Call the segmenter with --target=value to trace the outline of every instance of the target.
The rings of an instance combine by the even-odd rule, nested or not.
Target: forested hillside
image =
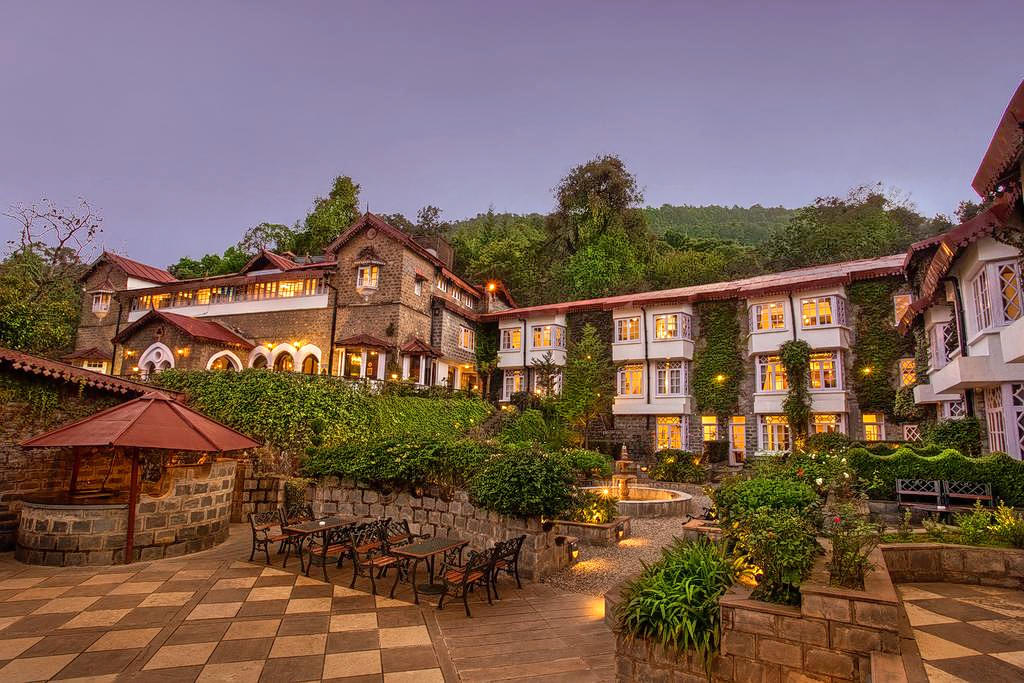
[[[700,206],[663,204],[659,207],[648,207],[644,210],[649,227],[654,234],[661,236],[670,231],[693,237],[712,237],[739,241],[745,243],[757,243],[769,238],[771,234],[783,228],[795,214],[797,210],[781,207],[765,207],[757,204],[746,208],[738,206],[729,207],[714,205]]]

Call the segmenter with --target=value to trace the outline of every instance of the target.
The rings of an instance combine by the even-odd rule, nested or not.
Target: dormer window
[[[109,292],[97,292],[92,294],[92,311],[98,313],[104,313],[109,311],[111,302],[112,296]]]
[[[362,265],[357,268],[356,287],[359,289],[377,289],[379,281],[379,265]]]

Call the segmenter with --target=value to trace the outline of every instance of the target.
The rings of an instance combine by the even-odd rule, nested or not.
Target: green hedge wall
[[[895,483],[897,479],[936,479],[940,480],[991,483],[994,494],[1012,506],[1024,506],[1024,464],[1003,453],[992,454],[976,458],[965,457],[955,450],[946,450],[937,455],[922,455],[911,448],[903,447],[888,455],[874,455],[864,448],[851,449],[846,456],[850,466],[856,473],[861,485],[872,498],[895,500]]]

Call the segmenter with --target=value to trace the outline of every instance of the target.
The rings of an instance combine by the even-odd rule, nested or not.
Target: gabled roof
[[[111,356],[111,352],[105,352],[96,347],[90,347],[85,349],[76,350],[62,358],[62,360],[109,360]]]
[[[238,346],[250,351],[256,345],[228,329],[216,321],[191,317],[167,312],[157,309],[150,311],[120,331],[113,339],[115,343],[120,343],[132,336],[138,329],[155,320],[159,320],[170,324],[195,339],[227,345]]]
[[[417,355],[429,355],[435,357],[442,357],[442,353],[417,337],[411,339],[404,344],[399,349],[401,353]]]
[[[392,344],[386,341],[368,334],[360,333],[337,341],[336,344],[342,346],[357,346],[386,349],[391,348]]]
[[[258,264],[267,264],[272,268],[284,271],[291,270],[301,266],[285,257],[264,248],[261,252],[252,257],[239,272],[239,274],[247,273],[255,269]]]
[[[994,190],[1009,168],[1021,153],[1024,142],[1024,81],[1022,81],[1013,95],[998,124],[972,183],[972,188],[982,197]]]
[[[22,352],[0,347],[0,367],[8,367],[21,372],[52,378],[57,381],[78,384],[119,395],[132,394],[141,395],[152,389],[148,385],[95,372],[61,362]],[[166,392],[177,397],[184,396],[178,392]]]
[[[120,268],[130,277],[155,283],[170,283],[179,281],[166,270],[151,266],[105,250],[93,263],[82,276],[82,280],[87,276],[102,262],[109,262]]]
[[[484,320],[497,320],[537,315],[569,313],[588,310],[609,310],[622,307],[716,300],[752,298],[774,294],[844,285],[859,280],[903,274],[903,253],[880,257],[813,266],[730,281],[663,290],[511,309],[484,314],[480,318]]]
[[[415,241],[411,236],[388,223],[378,216],[367,211],[325,248],[326,253],[333,255],[346,243],[365,229],[374,228],[400,243],[437,267],[444,267],[443,262]]]

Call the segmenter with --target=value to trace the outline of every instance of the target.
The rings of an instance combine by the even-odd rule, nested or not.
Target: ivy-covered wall
[[[901,335],[895,328],[892,295],[906,288],[906,284],[900,279],[895,277],[853,283],[847,287],[848,298],[854,309],[853,373],[851,384],[861,410],[869,412],[884,412],[889,419],[897,419],[894,408],[897,395],[897,382],[898,359],[916,356],[912,335]]]
[[[745,380],[743,343],[744,337],[741,325],[741,304],[731,301],[698,303],[695,309],[698,333],[695,346],[691,387],[698,413],[716,415],[723,420],[736,411],[741,387]]]

